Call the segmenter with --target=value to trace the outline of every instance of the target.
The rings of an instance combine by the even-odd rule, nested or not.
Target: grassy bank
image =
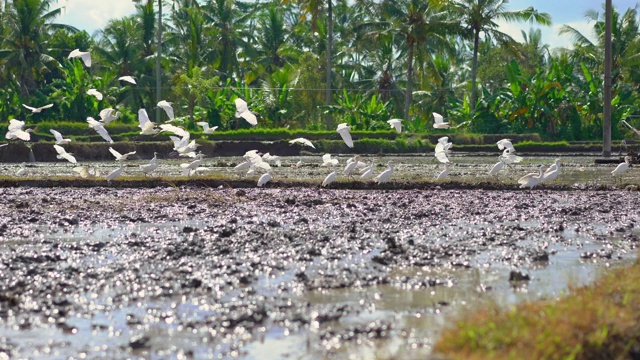
[[[631,266],[613,270],[602,277],[594,285],[570,290],[570,294],[558,300],[540,301],[522,304],[510,310],[485,309],[467,319],[459,322],[455,328],[444,333],[435,346],[436,352],[453,359],[628,359],[640,357],[640,261]]]

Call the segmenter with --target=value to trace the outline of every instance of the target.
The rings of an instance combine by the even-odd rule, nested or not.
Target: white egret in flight
[[[160,130],[155,127],[155,123],[150,120],[146,111],[143,107],[142,109],[139,109],[138,114],[139,126],[138,126],[141,130],[140,135],[153,135],[157,134]]]
[[[131,76],[122,76],[118,78],[118,80],[128,82],[135,85],[136,83],[137,85],[135,78]]]
[[[57,145],[62,145],[71,142],[72,140],[67,138],[63,138],[62,134],[56,130],[52,129],[50,129],[50,132],[54,135],[56,142]]]
[[[397,133],[401,133],[402,129],[402,124],[401,119],[394,119],[387,120],[387,122],[390,126],[390,127],[395,129]]]
[[[171,103],[170,103],[165,100],[163,100],[159,102],[158,101],[157,106],[163,109],[166,113],[170,120],[173,120],[174,118],[174,112]]]
[[[105,128],[104,129],[103,123],[97,121],[93,118],[88,116],[87,120],[86,120],[90,128],[92,128],[105,140],[110,143],[113,143],[113,141]]]
[[[136,152],[137,151],[130,152],[123,154],[120,153],[111,147],[109,147],[109,150],[115,158],[116,161],[122,162],[126,160],[127,160],[130,155],[134,155]]]
[[[345,143],[349,148],[353,148],[355,146],[354,145],[350,131],[352,127],[347,125],[347,123],[342,123],[337,126],[337,132],[342,138]]]
[[[308,139],[301,137],[289,141],[290,144],[294,144],[297,143],[306,146],[308,146],[315,149],[315,147]]]
[[[440,129],[447,129],[450,127],[449,122],[444,122],[444,120],[443,116],[438,113],[434,112],[432,114],[434,118],[434,121],[433,128]]]
[[[58,154],[57,157],[59,159],[64,159],[70,162],[71,163],[77,163],[76,159],[75,158],[72,154],[66,152],[66,151],[62,146],[58,145],[53,145],[54,148]]]
[[[39,107],[32,107],[25,104],[22,104],[22,106],[26,108],[32,112],[33,113],[40,113],[42,110],[47,109],[53,107],[53,104],[49,104]]]
[[[237,117],[241,117],[247,121],[250,125],[256,126],[257,124],[257,119],[255,115],[248,109],[248,105],[247,102],[240,98],[236,98],[235,101],[236,111],[235,116]]]
[[[206,134],[210,134],[214,133],[218,126],[210,127],[208,123],[206,122],[197,122],[195,123],[203,128],[203,133]]]
[[[71,51],[69,55],[68,54],[68,59],[77,58],[81,58],[84,63],[86,67],[91,67],[91,56],[89,51],[85,52],[78,50],[80,49],[76,49],[72,51]]]
[[[96,97],[97,100],[101,101],[103,98],[103,94],[98,91],[99,90],[93,89],[89,89],[86,94]]]

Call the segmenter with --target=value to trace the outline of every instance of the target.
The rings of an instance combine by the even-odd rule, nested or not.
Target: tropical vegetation
[[[31,123],[63,121],[83,122],[89,116],[96,117],[102,108],[113,107],[122,112],[120,123],[135,124],[138,108],[147,108],[154,119],[158,79],[162,98],[172,103],[179,120],[186,128],[197,129],[196,122],[205,121],[224,130],[251,128],[244,120],[235,117],[234,99],[243,98],[260,119],[258,127],[332,131],[337,123],[345,122],[362,131],[389,130],[386,120],[400,117],[409,133],[433,133],[431,112],[442,113],[456,127],[455,132],[482,133],[538,133],[545,140],[593,140],[602,137],[604,13],[593,10],[587,14],[593,26],[593,34],[584,34],[566,24],[561,30],[573,39],[572,49],[552,49],[541,41],[540,30],[523,31],[522,43],[499,31],[498,21],[527,21],[543,26],[551,24],[551,17],[532,8],[511,10],[507,0],[327,0],[275,0],[264,2],[232,0],[136,0],[136,12],[127,17],[111,19],[95,36],[56,21],[62,6],[52,0],[5,0],[0,15],[0,119],[18,118]],[[626,130],[617,124],[622,119],[639,115],[640,97],[640,33],[637,8],[614,12],[613,137],[620,140]],[[92,52],[92,67],[66,56],[74,49]],[[55,107],[33,114],[20,104],[39,106],[52,102]],[[162,44],[157,43],[159,3],[162,3]],[[93,87],[105,95],[101,102],[85,92]],[[124,75],[135,76],[137,85],[117,80]],[[161,46],[160,74],[156,73],[156,51]]]

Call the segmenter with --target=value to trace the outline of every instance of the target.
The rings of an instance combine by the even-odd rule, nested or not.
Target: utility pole
[[[158,7],[159,5],[158,14],[157,43],[156,60],[156,104],[162,100],[161,83],[161,67],[162,45],[162,0],[158,0]],[[156,105],[156,121],[160,121],[162,115],[161,108]]]
[[[611,157],[611,117],[612,111],[611,107],[612,97],[612,78],[611,74],[612,70],[612,0],[606,0],[605,11],[605,34],[604,85],[604,98],[603,121],[603,157]]]
[[[327,29],[327,47],[326,52],[327,56],[326,61],[326,66],[325,81],[326,85],[325,94],[325,105],[330,107],[332,100],[331,71],[332,69],[332,51],[333,29],[333,17],[332,0],[327,0],[327,10],[328,16],[327,20],[328,24]],[[333,124],[332,116],[330,111],[328,110],[326,120],[326,125],[332,126]]]

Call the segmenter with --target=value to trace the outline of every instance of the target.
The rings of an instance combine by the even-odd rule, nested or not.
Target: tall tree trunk
[[[159,9],[158,14],[157,42],[156,65],[156,101],[157,103],[162,100],[161,83],[161,67],[162,45],[162,0],[158,0]],[[162,115],[160,106],[156,108],[156,121],[160,122],[161,117]]]
[[[480,30],[474,30],[474,40],[473,53],[471,73],[471,92],[470,107],[472,114],[475,110],[477,98],[477,79],[478,63],[479,41],[479,36]]]
[[[404,115],[403,116],[404,120],[409,120],[409,110],[412,100],[412,93],[413,71],[414,44],[411,40],[408,45],[408,54],[407,59],[408,63],[407,78],[407,83],[405,95]]]
[[[328,24],[327,29],[326,60],[326,69],[325,80],[326,84],[325,95],[325,105],[330,106],[332,101],[332,88],[331,83],[332,61],[332,50],[333,28],[333,19],[332,0],[327,0],[327,14],[328,19],[327,20]],[[327,127],[333,127],[333,121],[331,113],[327,111],[326,123]]]
[[[605,7],[605,49],[604,84],[604,95],[603,118],[603,157],[611,157],[611,136],[612,126],[611,122],[612,108],[612,44],[612,0],[606,0]]]

